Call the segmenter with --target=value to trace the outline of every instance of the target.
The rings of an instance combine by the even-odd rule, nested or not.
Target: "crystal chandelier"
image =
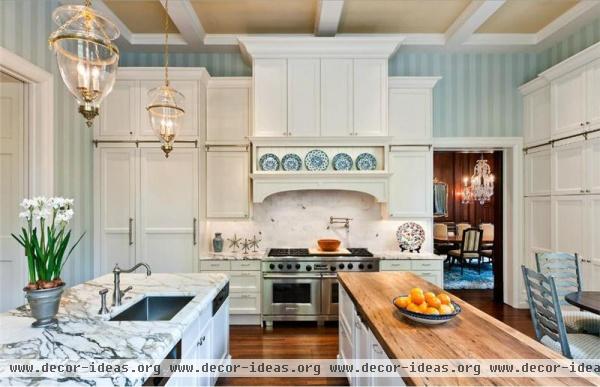
[[[148,92],[149,103],[146,109],[149,115],[150,123],[154,132],[162,143],[161,148],[167,158],[172,150],[175,138],[182,124],[183,117],[185,112],[183,108],[184,100],[184,96],[176,90],[170,86],[168,75],[168,30],[169,26],[168,5],[168,0],[165,1],[165,35],[164,56],[165,84],[156,88],[152,89]]]
[[[466,176],[463,180],[462,203],[465,204],[478,201],[482,205],[489,201],[494,192],[494,180],[495,178],[491,171],[488,161],[484,159],[482,155],[480,160],[477,161],[474,169],[474,173],[471,177],[469,186],[469,180]]]
[[[119,37],[120,32],[112,22],[91,8],[91,0],[85,0],[84,5],[67,5],[57,8],[53,13],[53,19],[60,27],[50,35],[48,41],[51,49],[55,51],[58,67],[64,83],[79,105],[79,112],[86,118],[88,127],[92,127],[92,121],[98,114],[98,108],[102,100],[111,92],[115,82],[120,50],[111,42]]]

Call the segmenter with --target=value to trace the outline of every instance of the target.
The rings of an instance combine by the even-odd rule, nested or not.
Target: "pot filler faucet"
[[[127,287],[125,290],[121,291],[120,288],[120,273],[129,273],[133,272],[141,266],[145,267],[147,272],[147,276],[151,276],[151,269],[149,265],[145,263],[139,263],[129,269],[124,270],[120,268],[118,264],[116,264],[113,270],[114,280],[114,287],[112,297],[112,306],[120,306],[122,298],[125,294],[127,292],[131,290],[132,286]]]
[[[335,217],[331,216],[330,219],[330,224],[343,224],[343,227],[349,230],[350,226],[350,221],[354,220],[351,218]]]

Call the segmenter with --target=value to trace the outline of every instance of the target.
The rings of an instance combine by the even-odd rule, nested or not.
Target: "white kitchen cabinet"
[[[140,149],[140,210],[138,233],[138,260],[150,264],[155,272],[194,272],[197,253],[198,228],[198,149],[189,147],[177,146],[167,159],[160,148],[146,147]]]
[[[566,144],[553,146],[552,155],[552,171],[551,175],[552,189],[552,194],[557,195],[578,194],[585,193],[586,187],[586,141],[577,141]]]
[[[587,199],[585,195],[573,195],[571,196],[553,196],[551,200],[552,208],[551,220],[552,228],[552,250],[556,251],[572,253],[576,252],[580,253],[584,251],[585,239],[587,225],[586,223]]]
[[[551,88],[551,99],[552,103],[551,116],[551,122],[552,138],[558,138],[579,133],[585,128],[586,114],[585,91],[586,76],[585,67],[580,68],[570,72],[552,81]]]
[[[212,359],[218,360],[222,362],[225,361],[229,353],[229,298],[217,310],[213,310],[212,325]],[[214,383],[216,380],[213,380],[213,385]]]
[[[525,154],[524,159],[525,170],[524,177],[524,186],[525,196],[540,196],[549,195],[551,191],[551,156],[550,147],[543,148],[537,148]]]
[[[592,130],[600,128],[600,58],[588,64],[586,68],[585,100],[586,106],[586,130]]]
[[[254,136],[287,136],[287,59],[255,59],[253,65],[254,118]]]
[[[551,137],[551,116],[550,105],[551,101],[550,92],[550,87],[546,80],[542,78],[537,78],[519,88],[523,96],[523,133],[525,146],[530,146],[542,144],[548,142]]]
[[[419,276],[427,281],[432,283],[438,287],[443,288],[443,262],[440,260],[390,260],[386,259],[384,260],[380,260],[379,270],[383,272],[388,271],[407,271]]]
[[[241,77],[234,77],[230,78],[211,78],[207,91],[207,128],[206,141],[210,144],[223,144],[227,145],[242,144],[248,143],[248,137],[250,133],[251,115],[251,78]]]
[[[124,139],[128,140],[137,138],[140,122],[140,118],[138,114],[140,107],[140,95],[139,82],[131,80],[121,80],[116,82],[112,91],[103,102],[99,109],[99,124],[96,125],[94,137],[97,139],[113,140]]]
[[[353,117],[354,135],[361,136],[382,136],[387,135],[387,97],[388,93],[387,80],[388,76],[387,69],[388,63],[387,59],[354,59],[353,82],[353,87],[354,113]]]
[[[95,205],[96,209],[96,236],[95,240],[99,273],[108,273],[118,263],[125,268],[131,267],[136,261],[135,253],[136,197],[136,183],[138,176],[138,152],[136,148],[115,146],[107,147],[102,145],[95,151],[95,190],[98,194]]]
[[[321,59],[321,107],[320,111],[321,119],[321,134],[324,136],[346,136],[353,135],[354,131],[353,116],[353,69],[354,67],[352,59]]]
[[[586,152],[585,154],[586,160],[585,164],[586,168],[586,182],[585,189],[587,193],[593,193],[595,194],[600,193],[600,137],[596,137],[586,142]]]
[[[353,330],[354,334],[353,345],[353,359],[371,359],[371,350],[370,331],[359,315],[355,312],[354,319],[354,325]],[[351,385],[363,386],[367,386],[371,385],[371,379],[369,375],[364,377],[355,377]],[[360,363],[357,361],[354,367],[360,367]]]
[[[600,238],[597,237],[600,235],[600,195],[589,195],[587,203],[586,236],[586,249],[580,253],[581,269],[583,286],[584,290],[596,291],[600,291]]]
[[[525,232],[524,236],[526,261],[527,267],[535,267],[535,253],[542,252],[548,252],[552,251],[552,240],[551,235],[552,231],[551,210],[551,200],[550,196],[540,196],[536,197],[525,197],[524,204],[525,211],[524,216]]]
[[[287,59],[287,135],[292,136],[318,136],[320,133],[320,59],[308,58],[310,59]]]
[[[249,157],[248,153],[245,149],[225,148],[220,150],[211,150],[206,153],[207,182],[206,187],[207,206],[206,211],[208,218],[249,218]]]
[[[389,153],[389,170],[392,174],[389,184],[389,197],[388,208],[391,217],[432,217],[432,208],[433,198],[432,194],[433,168],[433,159],[432,152],[427,148],[424,150],[407,150],[403,149],[393,150]]]

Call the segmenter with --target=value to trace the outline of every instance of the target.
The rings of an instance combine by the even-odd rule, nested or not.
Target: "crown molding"
[[[538,77],[518,87],[519,92],[523,95],[531,94],[532,93],[547,86],[549,83],[546,79],[541,77]]]
[[[395,88],[426,88],[433,89],[437,83],[437,82],[443,78],[438,76],[434,77],[414,77],[396,76],[392,76],[388,78],[388,86],[390,89]]]

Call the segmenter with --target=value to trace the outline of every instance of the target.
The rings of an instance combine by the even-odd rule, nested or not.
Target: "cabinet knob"
[[[588,121],[586,121],[586,124],[589,125],[591,123]]]
[[[584,189],[580,189],[580,193],[584,193],[586,191]]]
[[[586,189],[586,193],[590,193],[592,191],[590,189]]]

